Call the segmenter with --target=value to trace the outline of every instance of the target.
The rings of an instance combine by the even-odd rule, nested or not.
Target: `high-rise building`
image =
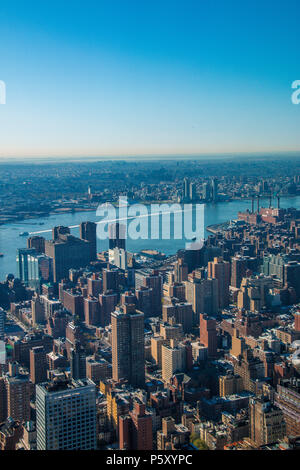
[[[17,270],[19,279],[25,283],[27,286],[29,281],[31,273],[30,271],[31,271],[29,263],[29,255],[33,255],[37,254],[36,249],[34,248],[23,248],[17,250],[17,254],[16,258],[17,264]]]
[[[45,323],[45,311],[44,306],[39,297],[39,295],[35,295],[32,299],[31,301],[32,319],[33,326],[37,326],[37,325]]]
[[[202,313],[206,313],[210,315],[217,314],[219,306],[218,279],[202,279],[194,278],[184,282],[185,286],[185,294],[187,302],[191,303],[194,313],[198,314]]]
[[[184,345],[176,341],[178,340],[170,340],[170,345],[162,345],[162,377],[165,382],[169,382],[172,377],[174,373],[184,371],[186,366],[186,349]]]
[[[151,338],[151,356],[152,358],[159,367],[160,369],[162,365],[162,346],[168,342],[161,336],[154,336],[152,337]]]
[[[90,379],[72,380],[58,377],[51,382],[46,382],[36,386],[37,439],[37,450],[91,450],[96,449],[96,386]]]
[[[84,349],[79,343],[75,341],[75,347],[70,349],[70,365],[71,377],[75,380],[82,379],[86,378],[86,354]]]
[[[82,222],[80,225],[80,239],[87,241],[90,243],[90,261],[93,261],[97,259],[97,246],[96,227],[96,223],[92,222]]]
[[[100,321],[100,306],[99,299],[96,297],[89,296],[84,298],[84,316],[86,325],[90,326],[93,325],[98,325]]]
[[[143,312],[145,316],[145,318],[150,317],[152,313],[152,300],[153,296],[152,292],[152,288],[141,286],[135,290],[137,309]]]
[[[190,333],[192,329],[193,325],[193,315],[192,304],[187,302],[179,302],[175,300],[177,299],[172,299],[171,304],[164,304],[162,308],[163,321],[169,323],[171,322],[171,318],[173,319],[172,322],[176,324],[181,324],[183,329],[183,333]]]
[[[47,381],[47,366],[46,353],[43,346],[38,346],[30,349],[30,379],[33,384],[36,384]]]
[[[114,223],[112,223],[108,225],[109,245],[109,249],[112,250],[116,247],[121,248],[125,250],[126,248],[126,226],[123,224],[121,224],[118,222]]]
[[[214,258],[214,261],[208,263],[208,277],[213,278],[218,280],[218,286],[219,308],[223,308],[229,306],[229,296],[230,274],[230,264],[228,261],[224,261],[223,258]]]
[[[225,397],[229,395],[233,395],[238,393],[242,391],[243,389],[243,383],[242,378],[237,375],[235,375],[232,373],[228,373],[227,375],[219,377],[219,395]]]
[[[74,268],[82,268],[87,266],[90,262],[90,242],[73,236],[69,232],[68,228],[55,227],[53,230],[53,240],[46,240],[45,245],[45,254],[53,259],[53,278],[54,282],[58,282],[64,278],[68,278],[69,269]]]
[[[43,253],[45,252],[45,238],[40,236],[32,236],[27,239],[27,248],[35,248],[37,252],[42,254]]]
[[[53,276],[52,259],[44,254],[40,254],[35,248],[26,248],[22,249],[17,249],[17,263],[18,275],[22,282],[27,286],[34,288],[39,291],[41,283],[46,282],[52,282]]]
[[[187,280],[188,278],[188,267],[187,263],[185,263],[183,258],[180,258],[175,262],[174,267],[174,280],[177,282],[182,282]]]
[[[152,417],[150,413],[146,411],[145,404],[138,399],[136,399],[134,403],[134,407],[132,411],[130,411],[128,415],[123,415],[119,417],[119,435],[120,449],[125,450],[152,450]]]
[[[94,296],[98,296],[102,291],[102,279],[99,278],[98,274],[94,273],[92,276],[87,278],[87,280],[88,292],[87,290],[88,295]]]
[[[112,375],[111,364],[104,359],[95,355],[86,358],[86,377],[90,379],[97,385],[99,384],[101,380],[105,380],[106,379],[111,378]]]
[[[284,418],[286,425],[286,432],[287,436],[300,436],[300,379],[294,378],[290,379],[282,379],[277,386],[277,392],[275,395],[275,404],[282,410]]]
[[[105,268],[102,270],[103,280],[103,292],[105,293],[106,291],[111,290],[115,292],[118,292],[119,288],[119,269],[117,268]]]
[[[217,341],[216,324],[216,320],[212,318],[205,314],[200,314],[200,342],[208,348],[208,357],[215,357],[217,352]]]
[[[284,438],[286,429],[282,411],[281,409],[275,406],[266,398],[262,397],[263,398],[256,398],[251,400],[249,405],[250,413],[250,436],[257,446],[260,446],[268,444],[275,443]]]
[[[137,289],[142,286],[147,287],[152,289],[151,310],[151,314],[154,316],[158,316],[161,314],[162,304],[162,278],[157,270],[147,269],[142,269],[135,272],[135,288]]]
[[[241,282],[246,273],[247,267],[247,260],[245,257],[237,256],[236,256],[231,259],[231,286],[232,286],[236,288],[240,288]]]
[[[117,381],[123,379],[127,380],[130,384],[136,387],[140,387],[144,386],[145,378],[144,347],[144,314],[136,310],[135,305],[125,304],[111,314],[112,338],[112,355],[113,379]]]
[[[117,293],[116,293],[111,290],[109,290],[104,293],[99,295],[100,311],[100,326],[104,327],[110,324],[111,316],[111,314],[114,310],[118,302],[118,297]]]
[[[30,384],[28,376],[24,375],[19,375],[17,371],[16,374],[12,376],[9,375],[5,376],[5,380],[7,403],[7,416],[12,418],[16,421],[20,421],[21,422],[30,420]]]

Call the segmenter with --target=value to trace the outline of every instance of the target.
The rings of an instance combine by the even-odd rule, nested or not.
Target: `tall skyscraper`
[[[144,314],[135,309],[135,305],[123,304],[120,308],[111,314],[112,338],[112,355],[113,379],[117,381],[123,379],[127,380],[132,385],[136,387],[142,387],[145,381],[144,344]]]
[[[135,288],[137,289],[142,286],[147,287],[152,289],[151,308],[151,314],[154,316],[158,316],[161,314],[162,304],[162,278],[157,270],[149,269],[141,269],[135,272]]]
[[[29,284],[29,280],[31,277],[31,269],[29,260],[29,256],[32,255],[36,255],[37,253],[35,248],[23,248],[17,250],[17,254],[16,258],[17,264],[17,270],[19,279],[25,283],[27,285]]]
[[[45,251],[46,255],[53,259],[53,278],[54,282],[58,282],[64,278],[68,278],[69,270],[71,268],[81,268],[87,266],[90,261],[90,242],[73,236],[69,232],[68,234],[69,229],[65,227],[55,227],[53,230],[53,240],[46,240],[45,245]]]
[[[35,248],[37,252],[38,252],[41,254],[45,252],[45,238],[40,236],[32,236],[27,239],[27,248]]]
[[[74,380],[69,380],[64,377],[60,378],[58,377],[51,382],[46,382],[36,386],[37,439],[37,450],[91,450],[96,449],[96,386],[90,379]]]
[[[243,278],[245,275],[247,268],[247,259],[243,257],[239,256],[238,256],[231,258],[231,286],[238,288],[240,288],[241,282]]]
[[[80,239],[88,241],[90,244],[90,261],[93,261],[97,259],[97,245],[96,228],[96,224],[93,222],[82,222],[80,225]]]
[[[205,313],[212,315],[217,314],[219,306],[218,293],[218,279],[202,279],[194,278],[184,282],[185,286],[185,293],[187,302],[191,303],[193,310],[196,314]]]
[[[111,290],[117,292],[119,289],[119,272],[118,268],[114,268],[108,269],[110,268],[105,268],[102,270],[103,280],[103,290],[104,294],[107,291]]]
[[[171,339],[170,341],[170,345],[162,345],[162,377],[165,382],[169,382],[172,377],[174,373],[184,371],[186,366],[186,349],[183,344],[179,343],[175,340]]]
[[[111,290],[109,290],[104,293],[99,295],[100,311],[100,326],[104,327],[110,324],[111,316],[111,314],[114,310],[118,302],[118,297],[117,293],[116,293]]]
[[[216,327],[216,323],[215,319],[209,317],[205,314],[200,314],[200,342],[208,348],[208,357],[215,357],[217,352],[217,340]]]
[[[47,366],[46,353],[43,346],[38,346],[30,349],[30,379],[33,384],[36,384],[47,381]]]
[[[7,416],[12,418],[16,421],[21,421],[21,422],[30,420],[30,384],[28,376],[19,375],[17,371],[15,376],[6,376],[5,380],[7,403]]]
[[[108,225],[109,245],[109,249],[111,250],[117,247],[125,250],[126,248],[126,226],[123,224],[119,224],[121,223],[117,222]]]
[[[75,347],[70,349],[70,363],[71,377],[75,380],[82,379],[86,378],[86,354],[84,349],[76,340],[75,343]]]
[[[224,261],[223,258],[214,258],[214,261],[208,263],[208,278],[218,279],[218,286],[219,308],[223,308],[229,306],[229,296],[230,274],[230,264],[228,261]]]

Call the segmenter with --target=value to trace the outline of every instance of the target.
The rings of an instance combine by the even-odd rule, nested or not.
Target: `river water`
[[[4,280],[6,275],[9,273],[16,275],[16,249],[26,247],[26,243],[27,237],[20,237],[19,234],[23,232],[38,232],[47,239],[52,238],[51,229],[57,225],[73,226],[85,221],[99,222],[100,218],[96,215],[96,211],[92,212],[81,212],[62,214],[55,214],[47,217],[27,220],[0,226],[0,250],[4,255],[0,260],[0,281]],[[216,204],[210,203],[204,205],[204,223],[205,227],[237,218],[237,213],[251,207],[251,201],[247,200],[237,200],[229,202],[220,202]],[[153,249],[158,250],[168,255],[176,253],[176,251],[185,247],[185,239],[176,239],[166,240],[161,238],[156,240],[137,239],[137,240],[127,239],[126,244],[128,251],[137,252],[143,249]],[[295,197],[281,198],[280,203],[281,207],[286,208],[291,207],[300,208],[300,195]],[[108,241],[97,239],[97,251],[108,250]],[[74,227],[70,232],[76,236],[79,236],[79,229]],[[266,206],[269,199],[261,200],[261,206]],[[205,231],[205,237],[209,233]]]

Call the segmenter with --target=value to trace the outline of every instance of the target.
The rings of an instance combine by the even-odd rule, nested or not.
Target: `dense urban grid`
[[[198,250],[183,249],[168,257],[150,248],[138,254],[127,251],[122,222],[111,223],[109,227],[109,250],[97,252],[97,224],[89,221],[81,222],[79,237],[73,236],[68,226],[53,227],[51,240],[39,235],[27,236],[27,248],[20,248],[16,254],[18,277],[10,274],[0,284],[0,337],[6,350],[0,367],[0,450],[124,449],[133,450],[283,450],[300,448],[300,209],[280,207],[280,196],[300,194],[299,159],[289,161],[274,158],[271,162],[263,159],[249,160],[134,162],[96,162],[60,164],[38,165],[1,165],[1,223],[5,223],[51,213],[81,209],[92,210],[101,202],[116,202],[120,194],[135,202],[212,202],[249,198],[249,210],[237,212],[235,219],[209,228],[210,234]]]

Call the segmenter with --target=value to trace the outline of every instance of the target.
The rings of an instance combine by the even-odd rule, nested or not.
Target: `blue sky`
[[[0,3],[0,79],[7,83],[6,105],[0,105],[0,157],[124,155],[187,154],[300,150],[300,107],[291,103],[292,82],[300,78],[300,0],[238,0],[172,0],[107,0],[21,1],[7,0]]]

